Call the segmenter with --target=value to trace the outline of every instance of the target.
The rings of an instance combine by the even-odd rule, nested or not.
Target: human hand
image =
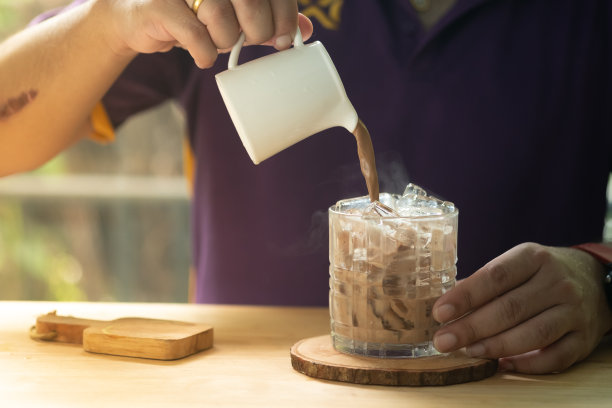
[[[238,39],[241,30],[246,34],[246,44],[263,44],[272,45],[279,49],[284,49],[290,47],[298,22],[304,39],[310,38],[313,29],[312,24],[308,18],[298,13],[296,0],[260,0],[256,1],[238,0],[205,0],[199,8],[197,16],[191,9],[194,0],[99,0],[94,9],[96,13],[101,13],[106,26],[111,26],[111,30],[105,30],[108,36],[107,43],[117,54],[130,55],[140,53],[166,52],[176,46],[180,46],[188,50],[199,68],[211,67],[219,53],[230,49]]]
[[[580,250],[569,248],[547,247],[532,243],[524,243],[513,248],[493,260],[438,299],[433,308],[433,315],[436,320],[447,324],[438,330],[434,338],[435,347],[442,352],[450,352],[465,346],[467,354],[474,357],[499,358],[501,370],[536,374],[561,371],[588,356],[612,325],[612,313],[607,304],[603,287],[603,267],[594,257]]]

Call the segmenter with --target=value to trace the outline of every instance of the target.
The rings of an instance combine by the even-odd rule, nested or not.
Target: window
[[[134,118],[117,131],[117,142],[105,147],[86,140],[66,151],[35,172],[0,178],[0,299],[47,300],[140,301],[181,302],[187,300],[188,273],[190,261],[189,210],[188,188],[182,173],[182,141],[185,131],[181,112],[171,102]],[[67,4],[66,0],[38,0],[0,1],[0,40],[26,25],[31,19],[45,10]]]

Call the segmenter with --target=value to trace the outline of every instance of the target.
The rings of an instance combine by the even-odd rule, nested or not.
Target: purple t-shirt
[[[313,39],[322,41],[337,67],[349,97],[372,134],[382,191],[400,193],[409,181],[455,203],[459,210],[458,277],[468,276],[491,259],[519,243],[529,241],[562,246],[601,240],[606,206],[606,186],[612,162],[612,25],[612,5],[606,0],[584,2],[580,0],[461,0],[433,29],[424,33],[408,0],[384,1],[342,1],[323,9],[313,0],[307,7],[318,8]],[[103,99],[115,126],[134,113],[175,97],[187,113],[191,144],[197,160],[192,211],[194,265],[197,269],[196,301],[210,303],[326,305],[328,294],[328,207],[340,199],[367,194],[359,168],[353,136],[344,129],[326,130],[255,166],[250,160],[231,122],[213,77],[227,67],[227,55],[220,56],[213,69],[198,70],[186,52],[177,48],[169,53],[138,56]],[[264,47],[247,47],[240,56],[243,62],[273,51]]]

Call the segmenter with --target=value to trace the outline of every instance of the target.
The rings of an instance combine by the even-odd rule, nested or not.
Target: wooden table
[[[169,304],[69,303],[35,302],[0,302],[0,407],[118,407],[122,406],[171,407],[224,407],[228,406],[297,407],[470,407],[599,407],[612,407],[612,342],[603,343],[586,361],[561,374],[536,376],[499,373],[484,381],[443,387],[410,388],[406,387],[363,386],[312,379],[296,372],[291,368],[289,352],[291,345],[303,338],[326,333],[328,329],[327,310],[322,308],[286,308]],[[213,348],[182,360],[166,362],[86,353],[80,346],[33,341],[28,336],[28,330],[37,316],[57,309],[58,314],[101,319],[135,316],[179,320],[212,324],[215,330],[215,344]]]

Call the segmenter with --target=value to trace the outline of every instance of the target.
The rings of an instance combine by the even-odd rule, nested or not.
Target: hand
[[[246,44],[262,44],[273,45],[278,49],[288,48],[295,33],[298,22],[305,40],[312,34],[312,23],[303,15],[298,15],[296,0],[205,0],[200,7],[196,16],[190,8],[194,0],[99,0],[94,9],[96,13],[102,13],[104,20],[112,29],[107,31],[109,46],[119,54],[127,54],[165,52],[176,46],[180,46],[188,50],[199,68],[210,67],[216,59],[219,52],[230,49],[238,39],[241,29],[246,34]]]
[[[532,243],[525,243],[515,247],[493,260],[438,299],[433,309],[434,319],[446,324],[435,333],[434,344],[440,352],[453,351],[465,346],[467,354],[475,357],[500,358],[501,370],[529,373],[545,373],[561,371],[589,355],[612,325],[612,314],[607,304],[603,288],[603,267],[590,255],[577,249],[548,247]]]

